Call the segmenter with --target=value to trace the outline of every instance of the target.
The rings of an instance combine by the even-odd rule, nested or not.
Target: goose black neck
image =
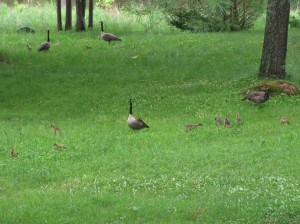
[[[47,41],[50,42],[50,30],[48,30],[48,37]]]
[[[130,107],[129,114],[132,114],[132,100],[130,98],[129,104],[130,102]]]
[[[104,22],[100,21],[101,27],[101,31],[104,32],[103,27],[103,23]]]

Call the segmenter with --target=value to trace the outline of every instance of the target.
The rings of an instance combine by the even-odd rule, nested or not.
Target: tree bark
[[[93,28],[93,0],[89,0],[89,15],[88,24],[88,28]]]
[[[70,0],[66,0],[66,15],[65,30],[69,30],[72,29],[72,1]]]
[[[62,23],[61,8],[61,0],[57,0],[56,2],[57,6],[57,27],[58,31],[62,31]]]
[[[76,0],[76,31],[83,31],[87,30],[85,28],[84,18],[82,12],[83,12],[82,9],[82,0]]]
[[[261,62],[259,72],[259,77],[271,77],[284,78],[286,74],[285,65],[287,46],[288,31],[289,19],[290,5],[289,0],[268,0],[267,13],[265,32],[264,39],[262,54]]]

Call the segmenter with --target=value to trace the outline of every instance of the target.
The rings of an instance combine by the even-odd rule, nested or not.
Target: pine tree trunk
[[[65,30],[69,30],[72,29],[72,1],[70,0],[66,0],[66,15]]]
[[[89,15],[88,26],[89,28],[93,28],[93,0],[89,0]]]
[[[267,14],[265,32],[262,54],[261,62],[259,72],[259,76],[264,77],[271,77],[284,78],[286,74],[285,65],[286,56],[287,48],[287,41],[288,33],[289,17],[290,5],[289,0],[268,0]]]
[[[76,31],[85,31],[85,27],[84,18],[82,12],[83,12],[82,7],[82,1],[80,0],[76,0]]]
[[[58,31],[62,31],[62,23],[61,8],[61,0],[58,0],[56,1],[57,5],[57,27]]]

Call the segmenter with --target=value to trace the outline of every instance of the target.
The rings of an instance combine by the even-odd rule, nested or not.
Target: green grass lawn
[[[48,53],[36,51],[40,43],[46,40],[46,26],[38,27],[36,34],[17,34],[10,26],[0,23],[5,29],[0,32],[0,53],[9,59],[8,63],[0,63],[0,223],[300,223],[300,112],[300,96],[274,95],[263,106],[242,101],[240,90],[261,81],[255,78],[259,67],[263,37],[263,29],[254,29],[246,32],[193,34],[156,27],[150,32],[144,33],[142,24],[122,22],[119,28],[118,21],[108,20],[113,25],[106,24],[107,30],[120,36],[124,41],[111,44],[96,39],[99,34],[99,28],[82,33],[55,31],[53,19],[51,36],[52,46]],[[300,86],[299,45],[299,30],[291,30],[289,34],[287,68],[289,80]],[[133,113],[144,120],[151,128],[134,132],[126,125],[129,107],[128,99],[133,98]],[[219,114],[223,120],[227,113],[233,127],[216,126],[213,118]],[[200,122],[204,125],[187,133],[183,125]],[[288,116],[291,124],[279,124],[280,116]],[[50,126],[54,123],[60,127],[61,132],[55,135]],[[240,125],[234,121],[237,111],[245,123]],[[56,150],[53,143],[65,144],[68,149]],[[18,154],[17,159],[9,156],[11,146]],[[34,46],[32,51],[27,51],[26,44]],[[93,49],[85,49],[87,44]]]

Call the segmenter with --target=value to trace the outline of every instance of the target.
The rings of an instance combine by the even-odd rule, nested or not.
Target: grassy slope
[[[0,211],[0,221],[6,223],[55,223],[192,223],[196,222],[220,223],[224,222],[243,223],[296,223],[300,221],[299,192],[299,125],[300,96],[290,97],[285,95],[273,97],[266,104],[259,106],[240,101],[241,97],[239,90],[257,81],[251,76],[258,71],[263,34],[260,30],[233,34],[194,34],[173,32],[161,34],[157,31],[146,34],[140,31],[132,32],[123,28],[111,30],[125,40],[121,43],[109,45],[95,39],[99,31],[80,33],[51,32],[52,46],[50,52],[44,54],[27,50],[25,44],[30,43],[36,48],[45,38],[45,33],[40,31],[34,35],[18,34],[8,31],[1,36],[1,50],[12,62],[8,65],[0,64],[0,148],[7,150],[0,157]],[[289,39],[288,67],[294,81],[299,85],[299,68],[297,56],[300,47],[298,42],[299,32],[291,31]],[[145,120],[151,128],[138,132],[130,131],[126,124],[129,97],[134,97],[134,113]],[[227,112],[232,123],[237,110],[244,120],[244,124],[230,128],[215,126],[213,119],[216,114],[224,117]],[[203,121],[204,126],[187,133],[183,130],[183,124]],[[54,141],[68,145],[68,150],[56,151],[53,146]],[[278,120],[283,114],[290,118],[292,125],[281,125]],[[50,127],[50,123],[56,123],[63,131],[55,136]],[[12,145],[19,154],[18,159],[9,158],[9,149]],[[91,45],[93,50],[84,49],[86,44]]]

